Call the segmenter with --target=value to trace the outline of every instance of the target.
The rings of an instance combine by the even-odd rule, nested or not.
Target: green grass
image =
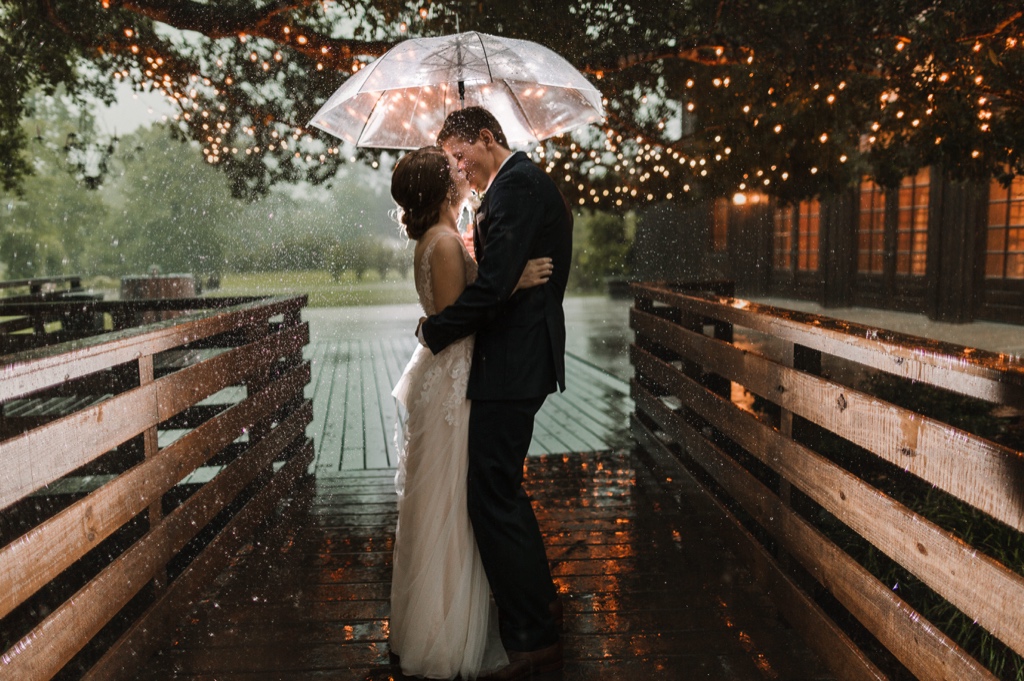
[[[264,272],[222,275],[220,289],[205,292],[217,296],[258,295],[262,296],[307,294],[309,298],[308,307],[340,307],[416,303],[417,299],[411,272],[408,279],[402,279],[396,272],[390,272],[382,281],[377,272],[366,272],[362,280],[358,280],[353,272],[345,272],[339,281],[335,281],[326,271],[286,271],[281,272]]]

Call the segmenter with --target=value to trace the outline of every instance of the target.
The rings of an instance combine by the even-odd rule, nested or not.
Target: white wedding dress
[[[409,414],[398,443],[399,455],[396,483],[399,514],[394,547],[391,595],[390,648],[399,657],[403,674],[440,679],[470,679],[507,665],[507,658],[498,633],[497,616],[466,508],[469,403],[466,392],[473,351],[473,336],[452,344],[437,355],[419,345],[392,393]],[[476,265],[455,232],[436,227],[422,238],[429,239],[414,267],[416,288],[423,311],[429,315],[436,313],[431,285],[430,256],[439,239],[458,239],[466,262],[467,283],[476,277]]]

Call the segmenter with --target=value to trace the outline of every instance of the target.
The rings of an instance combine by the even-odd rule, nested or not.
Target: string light
[[[561,177],[581,194],[596,204],[622,206],[624,199],[668,200],[690,192],[692,188],[737,186],[728,179],[741,169],[735,164],[749,163],[745,140],[729,136],[730,146],[723,146],[723,135],[713,135],[714,145],[707,138],[692,137],[694,145],[682,153],[640,135],[629,135],[606,124],[598,143],[540,146],[534,151],[542,167]],[[755,114],[748,120],[753,128],[758,128],[762,116],[770,115],[765,122],[781,139],[778,145],[780,158],[788,158],[785,145],[804,144],[814,140],[827,145],[824,157],[846,164],[850,159],[850,137],[845,132],[837,138],[833,129],[808,133],[805,122],[788,118],[787,103],[799,84],[787,82],[754,88],[769,95],[767,100],[724,100],[726,93],[719,90],[731,87],[731,75],[748,74],[755,79],[755,70],[730,68],[731,58],[739,59],[749,65],[754,62],[754,54],[740,47],[741,54],[724,58],[725,48],[715,47],[716,72],[684,81],[687,92],[681,105],[687,113],[700,112],[701,117],[710,119],[722,115]],[[224,60],[215,60],[218,71],[200,78],[203,87],[192,88],[186,98],[164,67],[164,60],[147,46],[143,69],[119,70],[111,75],[116,80],[146,77],[141,86],[157,88],[183,110],[173,118],[189,122],[181,129],[202,130],[208,143],[203,148],[209,162],[219,162],[239,149],[230,146],[229,123],[213,120],[228,110],[217,98],[235,83],[235,78],[224,73]],[[881,138],[885,142],[922,126],[916,95],[896,82],[875,99],[883,113],[870,126],[870,132],[879,133],[884,121],[885,135],[853,135],[853,144],[862,139],[858,152],[865,152]],[[266,146],[266,151],[288,150],[282,158],[324,163],[339,153],[335,147],[321,148],[323,153],[306,151],[303,145],[311,138],[300,131],[282,128],[292,139],[283,139],[269,122],[241,126],[236,136],[277,141]],[[967,88],[971,81],[980,86],[985,80],[979,72],[939,64],[923,68],[914,76],[921,84],[960,78]],[[261,38],[246,55],[254,68],[267,72],[287,66],[287,50],[268,50]],[[825,78],[809,85],[812,92],[825,91],[810,106],[837,106],[837,93],[847,88],[847,81],[834,82]],[[755,189],[788,181],[793,167],[786,161],[781,164],[786,171],[771,163],[771,176],[760,170],[756,171]],[[1000,106],[974,94],[978,105],[976,129],[987,134],[993,130],[992,109]],[[310,39],[285,25],[275,39],[282,45],[307,45]],[[672,128],[669,118],[647,122],[658,138]],[[660,102],[661,94],[638,92],[635,99],[641,103]],[[813,176],[824,166],[828,178],[834,177],[822,160],[805,170]],[[363,57],[351,61],[351,73],[356,73],[367,65]],[[896,52],[905,52],[911,41],[901,38],[896,41]],[[312,62],[317,72],[333,67],[328,60]],[[932,116],[937,108],[930,94],[924,116]],[[411,16],[426,20],[430,13],[425,5]],[[901,92],[906,100],[896,112],[886,108],[898,100]],[[260,153],[260,145],[242,146],[246,154]],[[408,21],[392,24],[404,33],[410,30]],[[330,52],[327,45],[317,45],[313,52],[326,55]],[[141,41],[132,28],[126,28],[124,37]],[[1006,37],[1006,49],[1017,48],[1018,40]],[[857,95],[849,101],[863,101],[864,89],[858,86]],[[693,181],[699,178],[715,179],[713,185]],[[981,52],[981,40],[972,44],[973,53]],[[245,44],[249,36],[239,32],[238,44]],[[135,43],[128,48],[137,55],[142,48]],[[615,107],[606,96],[603,103],[612,111]],[[606,74],[596,70],[592,77],[601,80]],[[928,137],[937,145],[942,142],[942,136]],[[978,158],[981,150],[974,150],[971,157]],[[675,161],[670,169],[666,155]],[[899,58],[904,65],[910,54]],[[788,120],[785,125],[770,120]],[[742,152],[730,158],[735,148]],[[232,105],[234,112],[245,108]],[[694,90],[699,79],[703,87]],[[807,178],[798,173],[801,183]],[[691,144],[684,138],[680,145]]]

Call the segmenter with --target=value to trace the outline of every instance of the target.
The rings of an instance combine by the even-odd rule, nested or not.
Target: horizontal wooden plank
[[[154,354],[243,326],[266,324],[271,317],[300,309],[305,303],[305,296],[289,298],[268,298],[227,308],[194,312],[175,319],[117,332],[98,335],[70,343],[53,345],[16,354],[0,357],[0,403],[19,397],[124,363],[136,360],[140,356]]]
[[[925,582],[934,590],[1018,653],[1024,654],[1024,578],[954,536],[813,451],[789,439],[778,431],[701,386],[672,366],[633,345],[631,355],[639,374],[665,388],[735,442],[769,466],[852,529]]]
[[[72,288],[80,288],[81,275],[56,275],[52,276],[0,281],[0,289],[20,287],[39,288],[46,284],[69,283]]]
[[[730,538],[730,546],[737,550],[790,624],[824,661],[840,681],[887,681],[886,677],[813,600],[785,574],[778,564],[724,505],[707,494],[707,503],[714,505],[717,511],[716,529],[721,536]],[[679,463],[674,454],[645,426],[634,417],[631,424],[638,441],[657,463],[677,475],[691,476],[688,470]]]
[[[994,402],[1024,402],[1024,363],[1009,356],[897,333],[849,322],[772,307],[732,298],[714,299],[681,294],[663,287],[647,285],[633,285],[637,297],[656,301],[694,313],[755,330],[892,374],[934,385],[954,392]]]
[[[294,434],[294,429],[284,430],[278,428],[273,431],[172,512],[160,523],[45,619],[33,630],[0,657],[0,676],[15,679],[47,679],[57,673],[145,584],[247,485],[263,470],[267,469]]]
[[[785,366],[731,345],[688,330],[651,314],[633,309],[630,323],[637,332],[702,365],[706,371],[717,373],[778,404],[783,408],[833,432],[953,495],[1018,530],[1024,531],[1024,487],[1016,482],[1024,479],[1024,457],[1021,453],[941,422],[885,402],[873,396]]]
[[[130,519],[156,501],[179,481],[221,451],[254,424],[271,414],[289,396],[301,391],[308,379],[308,365],[298,367],[267,388],[185,435],[153,457],[147,459],[62,511],[0,550],[0,581],[10,586],[0,592],[0,618],[5,615],[89,551],[97,546]],[[313,416],[308,402],[305,407],[295,412],[280,426],[303,431]]]
[[[958,646],[948,637],[815,528],[784,504],[780,498],[731,458],[687,424],[660,400],[635,383],[633,389],[639,409],[649,416],[675,441],[682,445],[693,460],[712,477],[813,576],[919,679],[956,679],[962,681],[995,681],[995,676]],[[818,650],[828,658],[827,650]]]
[[[0,457],[6,468],[4,477],[0,481],[0,509],[54,481],[201,400],[276,362],[279,356],[296,351],[308,341],[308,326],[304,324],[230,351],[114,397],[108,400],[0,443]],[[50,453],[42,458],[38,452]]]
[[[145,298],[125,300],[114,300],[59,298],[44,300],[27,297],[16,299],[0,299],[0,316],[11,314],[34,315],[42,314],[51,318],[74,312],[117,314],[133,314],[155,311],[186,311],[212,309],[221,309],[270,299],[266,297],[256,296],[160,298]]]
[[[0,321],[0,334],[7,334],[33,328],[35,322],[29,317],[18,316]],[[9,316],[5,314],[0,309],[0,316]]]
[[[157,600],[121,637],[83,677],[81,681],[113,681],[134,679],[140,662],[166,644],[183,615],[193,603],[195,596],[231,562],[239,548],[251,537],[254,530],[270,516],[274,507],[304,473],[314,457],[313,443],[308,439],[302,449],[291,457],[263,489],[245,505],[175,580],[168,587]]]

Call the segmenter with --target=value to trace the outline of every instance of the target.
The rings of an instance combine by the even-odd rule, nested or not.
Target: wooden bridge
[[[526,473],[565,608],[566,679],[685,678],[738,679],[1009,679],[1021,652],[1024,570],[1000,542],[1018,546],[1024,518],[1024,457],[1014,439],[969,431],[975,422],[944,423],[936,408],[914,413],[879,375],[896,375],[1003,415],[1003,427],[1024,407],[1024,372],[1015,358],[928,343],[818,317],[787,314],[748,303],[650,285],[639,288],[630,319],[635,380],[627,384],[622,356],[629,343],[600,319],[570,301],[569,392],[549,398],[539,418]],[[194,300],[136,304],[147,310],[194,310],[180,318],[133,330],[129,310],[97,302],[76,303],[126,329],[4,358],[0,460],[23,466],[4,476],[0,574],[4,581],[0,679],[377,679],[402,678],[388,658],[388,593],[395,514],[393,484],[395,408],[389,392],[413,348],[409,310],[309,311],[299,321],[302,300]],[[972,533],[917,503],[932,487],[998,530],[971,547]],[[969,637],[921,613],[939,601],[977,622]],[[40,308],[0,308],[0,316],[31,318]],[[153,403],[157,411],[133,414],[128,405]],[[54,333],[53,324],[7,324]],[[93,401],[55,400],[89,393]]]

